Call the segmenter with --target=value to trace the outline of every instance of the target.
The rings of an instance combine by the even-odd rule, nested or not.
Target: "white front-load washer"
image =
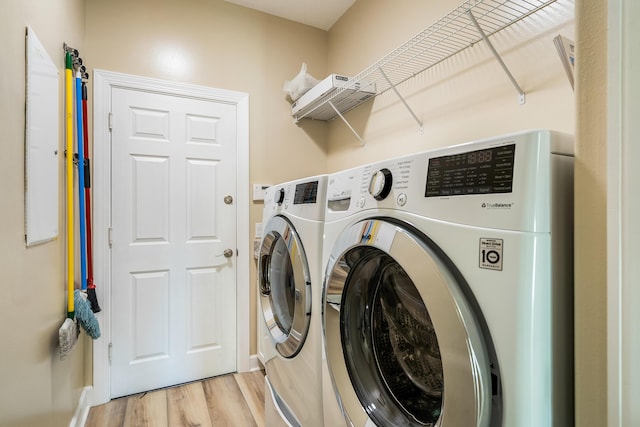
[[[329,175],[324,257],[326,264],[323,303],[323,326],[327,367],[334,395],[325,394],[325,411],[339,407],[347,425],[468,427],[475,426],[510,427],[573,426],[573,270],[572,266],[573,146],[571,137],[548,131],[531,131],[488,139],[389,160]]]
[[[265,356],[265,423],[269,426],[285,425],[310,427],[323,426],[321,387],[321,373],[322,333],[321,329],[322,257],[323,227],[326,202],[327,175],[320,175],[273,186],[266,190],[263,218],[263,233],[258,262],[259,312],[267,338],[258,344],[269,347],[260,351]]]

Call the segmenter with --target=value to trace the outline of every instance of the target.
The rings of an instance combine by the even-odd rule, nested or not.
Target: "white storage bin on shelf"
[[[334,118],[337,113],[336,109],[341,112],[345,112],[370,98],[376,94],[375,83],[364,84],[361,82],[353,82],[352,79],[346,76],[335,74],[331,74],[303,95],[291,105],[292,113],[295,117],[306,117],[318,120],[328,120]],[[322,101],[331,99],[328,103]]]
[[[518,93],[519,104],[525,104],[525,94],[488,38],[494,34],[556,2],[558,0],[467,0],[438,21],[353,77],[349,77],[347,84],[315,98],[307,103],[304,109],[292,113],[296,121],[306,118],[329,120],[339,116],[362,142],[364,142],[341,114],[372,97],[393,89],[422,129],[422,123],[408,105],[397,89],[398,85],[448,58],[481,41],[486,43]],[[356,88],[374,88],[375,95],[363,96],[362,100],[347,103],[339,102],[345,96],[344,91],[352,91]]]

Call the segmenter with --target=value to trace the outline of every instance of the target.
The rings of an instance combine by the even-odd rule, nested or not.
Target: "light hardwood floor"
[[[249,373],[224,375],[196,382],[115,399],[106,404],[91,408],[85,427],[214,427],[221,426],[264,427],[264,372],[257,371]]]

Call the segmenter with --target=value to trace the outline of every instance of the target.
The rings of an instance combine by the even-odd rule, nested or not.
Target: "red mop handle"
[[[85,158],[84,170],[85,200],[85,218],[87,226],[86,231],[87,269],[87,288],[95,288],[95,284],[93,278],[92,245],[91,207],[90,199],[91,185],[89,152],[88,131],[85,131],[83,135],[83,139]],[[88,129],[87,107],[87,88],[83,81],[82,87],[83,126],[85,130]]]

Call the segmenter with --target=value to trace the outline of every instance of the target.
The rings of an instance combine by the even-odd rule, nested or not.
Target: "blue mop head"
[[[100,329],[99,324],[86,298],[77,288],[74,293],[75,312],[75,316],[79,324],[92,339],[96,339],[100,337]]]

